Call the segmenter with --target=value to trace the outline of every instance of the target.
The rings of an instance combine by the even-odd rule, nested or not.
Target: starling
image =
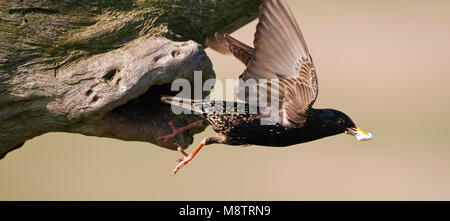
[[[263,123],[262,119],[267,117],[267,107],[253,106],[249,102],[249,93],[244,93],[244,102],[200,101],[168,96],[162,97],[161,101],[183,108],[188,109],[199,115],[210,124],[218,135],[214,137],[205,138],[192,154],[186,154],[180,146],[179,151],[185,156],[173,171],[174,174],[191,160],[203,146],[215,143],[238,145],[287,146],[306,142],[338,134],[345,133],[355,136],[359,140],[369,140],[373,135],[357,127],[347,115],[340,111],[332,109],[318,109],[312,108],[318,94],[318,84],[315,67],[302,34],[292,13],[284,0],[265,0],[260,8],[259,22],[256,29],[253,48],[235,39],[227,34],[220,35],[216,33],[215,39],[206,41],[209,47],[222,53],[231,54],[245,64],[246,68],[239,78],[243,80],[277,79],[279,83],[278,87],[277,114],[275,122],[271,124]],[[202,120],[182,128],[177,128],[170,122],[174,133],[160,138],[168,141],[182,131],[204,123]],[[267,92],[271,92],[271,87],[266,86]],[[231,107],[231,111],[220,111],[226,109]]]

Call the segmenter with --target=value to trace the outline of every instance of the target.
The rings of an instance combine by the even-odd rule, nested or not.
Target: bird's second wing
[[[280,79],[296,77],[298,76],[302,64],[306,61],[312,62],[305,41],[296,21],[284,0],[265,0],[260,9],[260,15],[254,40],[255,52],[254,58],[241,76],[242,79]]]
[[[239,41],[232,37],[228,34],[223,34],[215,33],[215,38],[208,38],[206,41],[206,45],[212,49],[217,51],[223,54],[232,54],[243,63],[247,66],[254,57],[254,49],[251,47]]]

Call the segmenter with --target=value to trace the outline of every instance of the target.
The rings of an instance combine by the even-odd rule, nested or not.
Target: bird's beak
[[[351,128],[347,129],[346,133],[350,135],[351,135],[355,136],[358,141],[372,140],[373,136],[372,134],[365,131],[360,128],[356,127],[355,128]]]

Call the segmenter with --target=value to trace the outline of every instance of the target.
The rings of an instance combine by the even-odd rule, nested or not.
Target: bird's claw
[[[169,124],[170,128],[171,126],[172,131],[173,132],[167,135],[161,136],[156,139],[157,141],[161,140],[165,140],[163,141],[166,142],[171,139],[173,138],[180,133],[179,129],[177,129],[172,121],[170,121]]]
[[[180,145],[179,147],[178,145],[178,150],[180,153],[184,155],[184,157],[177,160],[179,163],[173,171],[174,176],[178,171],[179,170],[191,160],[192,160],[193,156],[191,154],[187,154]]]
[[[171,120],[169,123],[170,128],[171,126],[172,131],[173,132],[167,135],[161,136],[156,139],[157,141],[161,140],[165,140],[163,141],[166,142],[186,130],[202,125],[203,121],[204,120],[200,120],[180,128],[175,127],[174,123]]]
[[[188,155],[183,158],[179,159],[179,163],[180,162],[173,171],[173,175],[174,175],[185,165],[193,159],[193,156],[192,155]]]
[[[164,142],[166,142],[171,139],[175,137],[178,133],[174,131],[174,132],[168,135],[161,136],[156,139],[157,141],[164,140]]]
[[[185,153],[181,146],[178,146],[178,151],[185,156],[184,157],[183,159],[179,159],[181,160],[180,162],[173,171],[173,175],[174,175],[185,165],[193,159],[195,155],[199,152],[202,147],[207,144],[208,139],[206,137],[195,150],[190,154]]]

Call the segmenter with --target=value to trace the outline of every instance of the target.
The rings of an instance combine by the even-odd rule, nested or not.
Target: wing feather
[[[280,114],[283,116],[279,119],[283,125],[289,127],[299,127],[303,125],[306,120],[308,110],[314,102],[318,93],[317,78],[314,66],[303,36],[297,23],[292,13],[284,0],[265,0],[260,8],[260,15],[254,42],[254,58],[249,62],[247,67],[241,75],[240,78],[244,80],[253,79],[257,80],[262,79],[268,80],[275,79],[279,81],[279,100]],[[267,90],[267,94],[271,94],[272,87],[268,84],[258,84],[259,92],[262,89]],[[246,93],[246,89],[238,89],[244,94],[238,95],[248,101],[250,93]]]

